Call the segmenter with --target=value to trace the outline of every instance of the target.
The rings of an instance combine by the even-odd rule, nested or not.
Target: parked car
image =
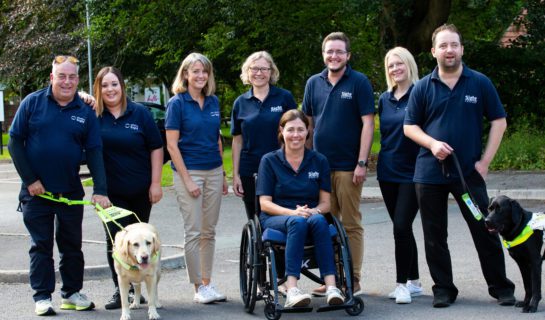
[[[150,102],[135,102],[143,105],[147,107],[150,111],[155,122],[161,134],[163,140],[164,158],[163,164],[170,160],[170,156],[168,152],[166,144],[165,119],[166,108],[163,105]]]

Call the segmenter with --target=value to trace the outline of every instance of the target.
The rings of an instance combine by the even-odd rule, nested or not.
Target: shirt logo
[[[469,95],[465,95],[465,102],[468,103],[476,104],[477,102],[477,97]]]
[[[341,99],[346,99],[351,100],[352,98],[352,92],[343,92],[345,91],[341,92]]]
[[[82,124],[86,123],[85,122],[85,118],[80,117],[76,116],[71,116],[71,120],[76,121]]]
[[[310,171],[308,174],[309,181],[310,180],[314,180],[318,179],[320,174],[319,173],[318,171]]]
[[[129,129],[137,131],[139,128],[140,127],[136,124],[132,124],[126,123],[125,126],[126,129]]]
[[[220,112],[218,111],[212,111],[211,113],[210,111],[210,116],[213,117],[218,117],[220,116]]]
[[[271,107],[271,110],[269,111],[274,112],[281,112],[283,111],[283,107],[281,106],[277,106],[275,107]]]

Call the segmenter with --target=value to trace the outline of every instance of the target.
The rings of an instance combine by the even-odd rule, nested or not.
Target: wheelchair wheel
[[[257,298],[257,293],[258,269],[256,266],[258,262],[258,258],[255,246],[255,239],[256,235],[254,221],[249,221],[245,226],[242,233],[240,249],[239,272],[240,292],[244,305],[245,311],[249,313],[253,312]]]
[[[265,315],[268,320],[276,320],[280,319],[281,315],[281,313],[277,311],[274,303],[270,302],[265,305],[264,312]]]
[[[360,314],[361,314],[364,309],[364,304],[363,300],[359,297],[354,297],[354,305],[350,308],[345,309],[346,313],[352,316],[356,316]]]

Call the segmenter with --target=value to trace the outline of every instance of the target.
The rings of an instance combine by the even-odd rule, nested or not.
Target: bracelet
[[[226,177],[226,173],[227,172],[223,171],[223,176]]]

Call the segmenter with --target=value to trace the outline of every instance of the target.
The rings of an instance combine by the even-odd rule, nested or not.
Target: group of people
[[[233,192],[243,200],[248,219],[257,214],[262,227],[281,230],[287,234],[285,265],[287,308],[308,305],[312,298],[297,287],[305,242],[311,238],[316,248],[315,255],[324,284],[311,291],[314,296],[326,296],[329,305],[344,303],[344,293],[337,287],[332,245],[324,215],[329,212],[341,221],[348,235],[354,273],[354,294],[360,293],[364,242],[360,198],[367,171],[374,129],[375,102],[371,84],[366,76],[350,67],[351,50],[349,38],[343,32],[333,32],[325,37],[322,44],[323,71],[308,79],[300,111],[290,91],[275,86],[280,72],[267,51],[254,52],[243,62],[240,79],[251,88],[235,100],[231,116],[233,171]],[[423,292],[419,277],[417,245],[411,226],[420,209],[424,234],[426,258],[433,281],[433,307],[447,307],[455,301],[458,291],[453,282],[451,262],[447,242],[447,204],[449,192],[456,199],[473,237],[489,292],[502,305],[514,305],[514,284],[506,277],[503,253],[498,237],[487,232],[483,220],[475,219],[462,199],[463,188],[450,156],[456,150],[463,174],[479,208],[486,214],[488,199],[484,179],[506,128],[505,113],[491,80],[462,63],[463,49],[462,36],[454,25],[443,25],[433,32],[431,52],[438,62],[435,71],[420,80],[414,58],[408,50],[401,47],[392,48],[383,59],[388,90],[380,96],[378,103],[381,143],[377,167],[377,178],[393,227],[395,246],[396,287],[388,296],[398,303],[408,303]],[[84,195],[78,173],[83,150],[94,181],[92,201],[106,207],[113,205],[131,210],[144,222],[149,221],[151,207],[163,197],[160,184],[163,158],[161,137],[148,110],[126,98],[124,78],[115,67],[100,69],[94,83],[95,111],[76,94],[78,84],[78,60],[71,56],[57,56],[53,61],[49,87],[30,94],[22,102],[10,130],[9,150],[23,183],[19,197],[25,224],[31,236],[30,282],[34,291],[35,311],[38,316],[55,314],[51,299],[55,284],[52,254],[54,238],[60,253],[62,309],[89,310],[95,306],[82,292],[84,259],[81,248],[83,208],[50,201],[37,196],[47,191],[71,199],[82,199]],[[223,166],[220,130],[220,105],[215,93],[214,71],[210,60],[202,54],[192,52],[182,62],[172,86],[173,97],[168,102],[165,125],[177,199],[184,222],[184,246],[188,277],[195,290],[194,301],[206,304],[227,299],[211,281],[215,247],[215,231],[219,216],[222,195],[227,194],[227,182]],[[115,289],[106,309],[119,308],[121,304],[115,271],[111,257],[112,245],[107,237],[107,254]],[[482,152],[483,116],[491,122],[487,144]],[[113,235],[119,230],[117,226],[108,224],[104,227]],[[124,226],[136,221],[133,215],[119,222]]]

